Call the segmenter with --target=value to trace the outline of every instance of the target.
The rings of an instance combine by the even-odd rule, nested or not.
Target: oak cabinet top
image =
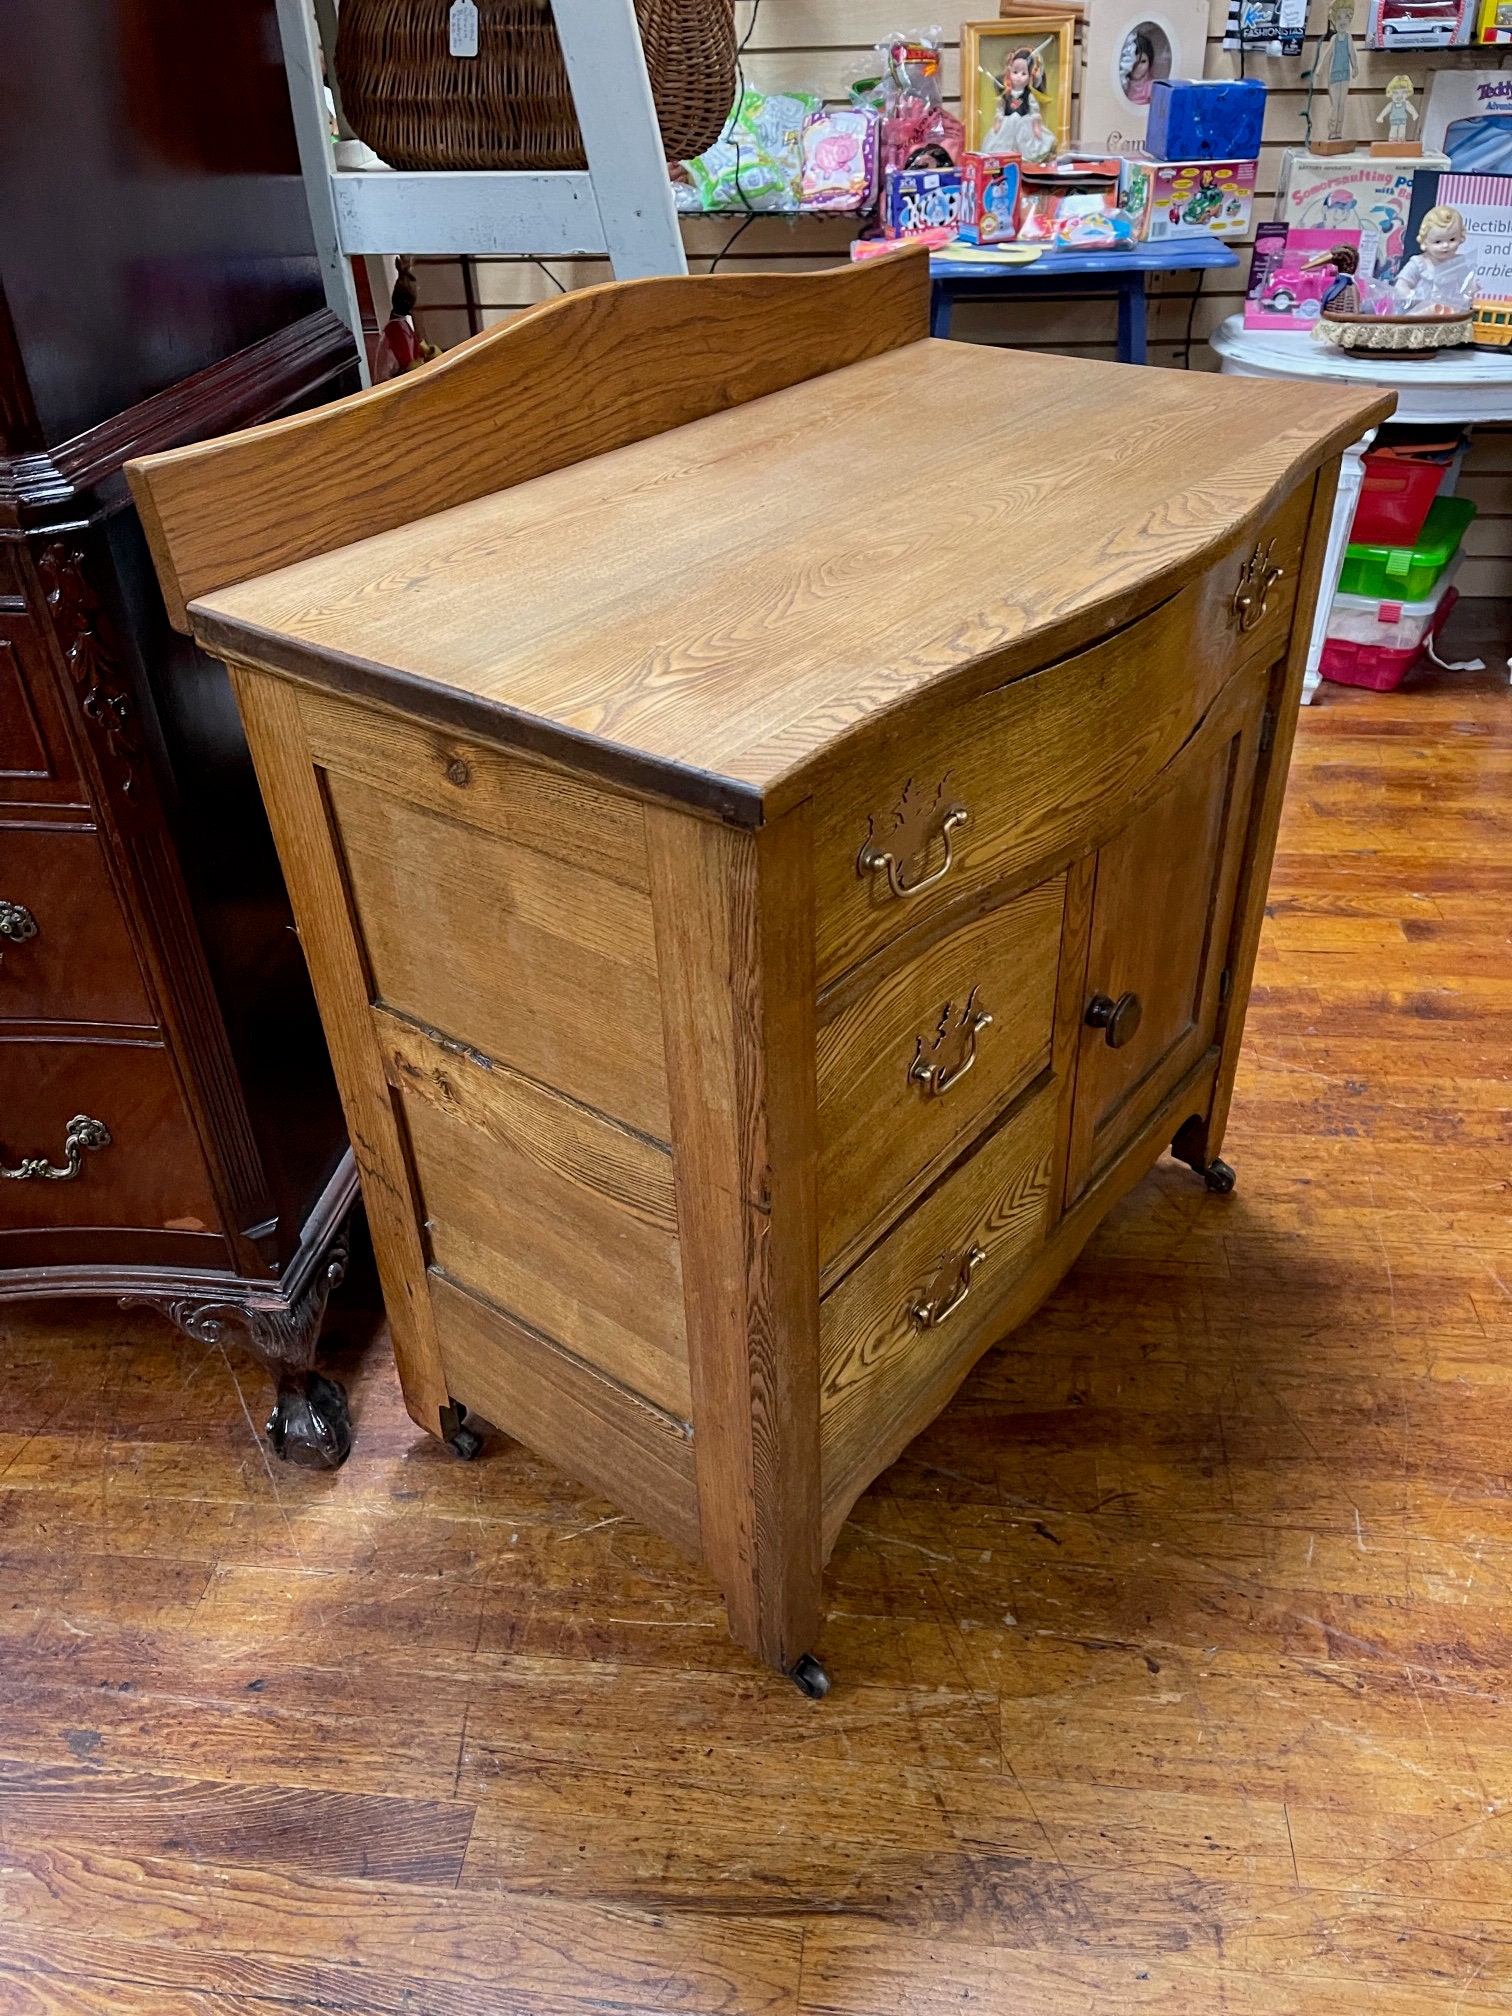
[[[453,353],[449,429],[433,426],[436,457],[512,428],[565,437],[568,466],[552,466],[549,446],[479,490],[487,471],[430,490],[440,504],[396,524],[388,466],[424,451],[418,400],[396,400],[354,454],[336,437],[323,464],[312,416],[287,423],[285,492],[296,515],[312,486],[342,484],[332,517],[360,533],[288,564],[251,568],[196,595],[189,613],[199,639],[220,654],[346,689],[753,824],[799,794],[837,742],[959,684],[962,698],[1062,657],[1163,601],[1250,527],[1280,492],[1383,416],[1390,399],[1356,391],[1127,367],[924,339],[922,256],[802,279],[766,279],[770,311],[730,336],[716,281],[666,281],[600,290],[625,326],[592,381],[600,406],[619,385],[596,444],[581,412],[582,350],[605,337],[604,308],[584,335],[587,295],[551,304],[561,328],[555,349],[541,341],[550,310]],[[795,383],[739,385],[732,341],[788,350],[832,350]],[[144,475],[159,513],[158,559],[174,546],[172,481],[199,472],[162,457]],[[623,409],[648,395],[668,424],[637,437]],[[485,380],[486,350],[502,356],[515,344],[521,369]],[[236,510],[235,449],[228,440],[220,508]],[[365,481],[378,489],[371,532],[350,499]],[[403,380],[349,403],[373,405],[417,385]]]

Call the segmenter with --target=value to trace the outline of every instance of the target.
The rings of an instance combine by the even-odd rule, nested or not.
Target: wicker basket
[[[585,166],[582,141],[549,0],[479,0],[478,56],[458,59],[449,53],[448,0],[341,0],[336,56],[343,111],[353,131],[395,169],[559,169]],[[716,141],[736,95],[733,0],[635,0],[666,158],[691,159]]]

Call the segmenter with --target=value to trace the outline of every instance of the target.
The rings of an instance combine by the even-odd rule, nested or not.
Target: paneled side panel
[[[448,1390],[467,1408],[627,1510],[696,1559],[700,1546],[693,1443],[684,1426],[516,1323],[433,1268],[430,1287]]]
[[[410,1019],[666,1144],[671,1133],[650,899],[625,884],[450,820],[343,775],[326,774],[374,997]]]
[[[692,1415],[671,1158],[667,1151],[480,1056],[443,1043],[383,1009],[376,1009],[375,1028],[391,1082],[400,1093],[421,1196],[430,1258],[454,1279],[685,1421]]]
[[[33,805],[82,804],[85,797],[42,649],[26,616],[0,612],[0,800]]]

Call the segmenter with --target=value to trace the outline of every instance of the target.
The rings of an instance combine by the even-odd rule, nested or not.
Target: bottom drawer
[[[1055,1082],[1046,1071],[1017,1109],[829,1293],[821,1304],[821,1440],[825,1498],[831,1499],[876,1465],[876,1454],[980,1323],[980,1318],[1040,1246],[1045,1230],[1056,1117]]]
[[[136,1227],[192,1233],[221,1229],[207,1170],[166,1050],[158,1046],[32,1039],[0,1042],[0,1167],[8,1172],[34,1165],[27,1177],[0,1181],[0,1225],[5,1228]],[[77,1118],[99,1122],[110,1139],[104,1143],[92,1129],[80,1129],[70,1154],[70,1124]]]

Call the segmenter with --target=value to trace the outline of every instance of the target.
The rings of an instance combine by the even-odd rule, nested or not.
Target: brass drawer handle
[[[62,1166],[51,1163],[46,1156],[23,1157],[17,1168],[0,1168],[0,1179],[19,1181],[36,1180],[69,1181],[79,1177],[84,1151],[95,1151],[110,1145],[112,1137],[104,1124],[86,1115],[76,1115],[68,1124],[64,1146],[65,1161]]]
[[[1138,1031],[1142,1020],[1142,1003],[1136,993],[1126,991],[1116,1001],[1103,994],[1094,994],[1087,1007],[1084,1019],[1087,1027],[1103,1029],[1107,1046],[1115,1050],[1124,1047]]]
[[[943,1295],[933,1300],[922,1300],[914,1304],[909,1311],[911,1321],[920,1331],[938,1327],[958,1309],[968,1296],[975,1271],[987,1257],[985,1249],[973,1243],[962,1257],[954,1280]]]
[[[958,1017],[952,1013],[952,1004],[946,1004],[927,1054],[935,1061],[926,1061],[925,1038],[916,1037],[916,1051],[907,1074],[908,1082],[922,1084],[928,1096],[943,1096],[970,1071],[976,1060],[976,1040],[978,1033],[993,1024],[993,1015],[976,1007],[976,991],[973,987]],[[947,1062],[942,1054],[955,1053],[956,1061]]]
[[[1262,546],[1258,541],[1248,561],[1243,564],[1232,599],[1231,608],[1241,633],[1248,632],[1261,623],[1267,612],[1267,600],[1270,590],[1284,577],[1285,569],[1282,564],[1273,564],[1271,557],[1275,542],[1273,538]]]
[[[34,916],[24,905],[0,898],[0,937],[18,944],[38,936],[38,928]]]
[[[870,840],[862,849],[858,858],[858,872],[863,878],[870,873],[884,872],[892,896],[902,899],[914,897],[939,884],[948,874],[952,865],[954,831],[970,821],[967,807],[952,803],[945,811],[936,830],[944,842],[944,858],[938,869],[911,882],[906,879],[907,870],[916,864],[922,867],[934,834],[927,834],[917,850],[901,861],[892,853]]]

